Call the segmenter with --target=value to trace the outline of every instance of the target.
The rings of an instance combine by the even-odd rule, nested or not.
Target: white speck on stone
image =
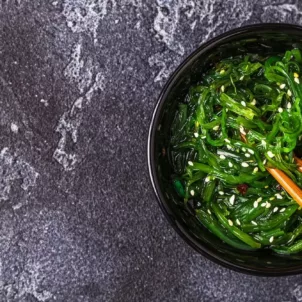
[[[40,102],[43,103],[46,108],[49,104],[47,100],[43,99],[41,99]]]
[[[12,132],[16,134],[17,134],[19,129],[17,125],[18,124],[13,123],[12,122],[10,127]]]

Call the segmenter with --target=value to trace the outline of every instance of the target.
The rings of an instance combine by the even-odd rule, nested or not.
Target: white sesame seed
[[[267,161],[266,158],[263,162],[263,165],[266,165]]]
[[[245,162],[244,161],[241,165],[243,166],[241,167],[249,167],[249,164]]]
[[[273,210],[274,213],[278,211],[278,207],[275,207]]]
[[[255,167],[253,171],[254,174],[258,172],[259,168],[258,170],[258,167]]]
[[[268,203],[266,203],[266,208],[270,208],[271,207],[271,203],[266,202]]]
[[[270,158],[272,158],[276,155],[270,151],[268,151],[267,154]]]
[[[232,226],[233,226],[233,224],[232,220],[228,220],[229,225]]]
[[[281,88],[279,89],[284,89],[286,85],[284,83],[279,86]]]
[[[275,197],[272,197],[268,199],[271,200],[271,201],[275,199]]]
[[[263,188],[267,188],[266,189],[270,187],[267,185]]]
[[[278,110],[279,113],[282,113],[283,112],[283,108],[279,107]]]
[[[224,155],[220,155],[220,159],[226,159],[226,157]]]
[[[229,167],[233,167],[233,166],[232,162],[230,162],[228,163]]]
[[[195,194],[194,190],[191,190],[190,193],[193,197]]]
[[[298,78],[299,76],[299,74],[295,72],[294,72],[293,76],[294,74],[294,78]]]
[[[256,200],[259,204],[262,200],[262,197],[260,197]]]
[[[198,136],[198,133],[196,132],[195,131],[194,135],[197,139]]]
[[[292,96],[292,92],[289,90],[288,89],[287,94],[290,98]]]
[[[225,90],[225,88],[223,84],[221,87],[221,91],[224,92]]]
[[[220,194],[218,195],[224,195],[224,192],[222,191],[217,192]]]
[[[251,104],[255,106],[257,102],[256,101],[254,98],[251,103]]]
[[[292,105],[290,102],[288,102],[287,107],[287,109],[291,109]]]
[[[266,145],[266,141],[265,140],[261,140],[261,143],[264,147]]]
[[[245,156],[249,158],[251,155],[249,153],[245,153]]]
[[[227,143],[230,143],[230,140],[226,138],[226,139],[223,140]]]
[[[232,195],[229,200],[232,206],[233,204],[234,206],[235,196],[235,195]]]
[[[262,207],[266,207],[266,203],[262,203],[261,206]]]
[[[239,79],[241,82],[244,78],[244,77],[243,74]]]
[[[299,78],[294,78],[294,81],[298,84],[300,84]]]
[[[279,199],[283,199],[282,195],[278,193],[274,195],[277,197],[275,198]]]
[[[243,127],[244,126],[240,126],[240,128],[239,129],[241,134],[246,135],[246,133]]]
[[[201,136],[201,139],[205,139],[207,137],[205,136]]]
[[[272,235],[269,240],[270,244],[271,243],[274,241],[274,237]]]
[[[241,225],[241,224],[238,218],[236,220],[237,225]]]
[[[281,213],[285,211],[287,209],[283,208],[280,210]]]
[[[257,226],[257,223],[255,221],[251,221],[251,222],[253,225]]]
[[[256,200],[253,204],[253,207],[256,208],[258,207],[258,202]]]
[[[230,145],[226,145],[226,146],[228,150],[232,150],[232,147]]]
[[[250,154],[254,154],[254,151],[252,149],[248,149],[248,151]]]
[[[211,212],[209,208],[207,211],[211,216]]]
[[[245,107],[246,107],[246,102],[245,101],[241,101],[241,105]]]
[[[245,152],[246,152],[246,148],[244,147],[242,147],[242,151]]]
[[[218,125],[214,127],[213,128],[214,132],[215,131],[219,130],[219,125]]]
[[[193,166],[193,162],[192,161],[188,161],[188,164],[189,166]]]
[[[220,74],[224,74],[225,72],[225,70],[223,68],[220,72]]]
[[[205,179],[205,181],[206,183],[210,181],[210,177],[207,176]]]

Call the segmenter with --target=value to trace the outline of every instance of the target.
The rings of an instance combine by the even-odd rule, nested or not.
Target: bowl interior
[[[183,202],[177,195],[172,186],[171,178],[172,170],[167,155],[161,151],[169,145],[170,129],[178,103],[183,100],[190,86],[195,84],[202,78],[202,74],[212,65],[221,59],[241,54],[256,53],[271,55],[284,52],[289,49],[296,47],[302,48],[302,28],[296,26],[276,24],[267,26],[262,24],[243,28],[225,34],[205,44],[194,53],[179,67],[165,87],[162,93],[154,114],[149,137],[149,162],[150,172],[154,188],[162,208],[174,227],[190,245],[203,254],[221,264],[243,272],[267,275],[281,275],[302,272],[302,255],[288,256],[277,255],[268,250],[261,250],[257,252],[247,252],[235,249],[227,245],[217,238],[200,224],[194,216],[184,206]]]

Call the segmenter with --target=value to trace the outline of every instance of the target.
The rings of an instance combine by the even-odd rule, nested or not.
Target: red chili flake
[[[277,190],[281,191],[283,189],[281,185],[279,184],[277,184],[276,187]]]
[[[243,195],[244,195],[246,194],[248,189],[248,185],[246,184],[241,184],[237,186],[237,190]]]

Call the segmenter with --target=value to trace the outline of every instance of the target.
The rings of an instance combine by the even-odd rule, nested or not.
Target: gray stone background
[[[302,24],[302,5],[298,1],[214,0],[66,0],[62,1],[24,0],[0,0],[0,7],[0,274],[0,301],[88,301],[292,301],[302,301],[302,277],[262,278],[242,275],[220,267],[196,253],[179,238],[166,221],[158,206],[149,183],[146,161],[146,140],[150,117],[160,91],[168,76],[183,59],[201,43],[229,29],[248,24],[262,22],[286,22]]]

